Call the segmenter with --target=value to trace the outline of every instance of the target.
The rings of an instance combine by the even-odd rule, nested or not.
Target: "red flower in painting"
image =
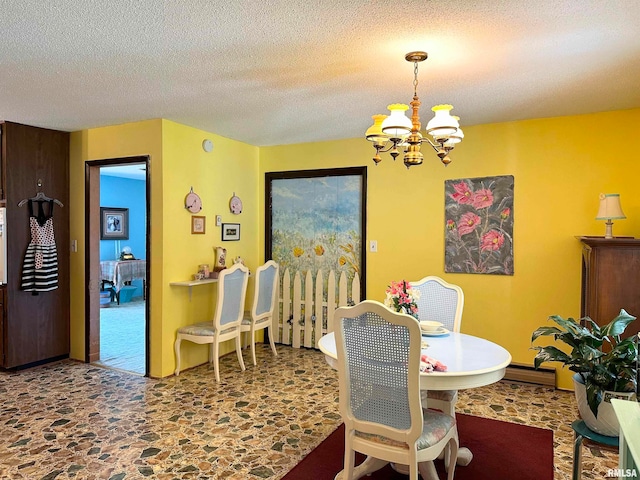
[[[492,251],[496,251],[500,249],[504,243],[504,235],[499,232],[495,230],[491,230],[486,234],[482,238],[481,247],[481,251],[485,251],[488,250]]]
[[[478,209],[490,207],[493,203],[493,199],[494,199],[492,190],[486,189],[481,189],[474,193],[472,203],[474,208]]]
[[[456,228],[456,224],[455,224],[454,220],[450,219],[448,221],[447,219],[446,226],[447,230],[453,230]]]
[[[481,222],[481,220],[479,216],[472,212],[467,212],[461,216],[458,226],[458,232],[460,236],[470,233],[472,233]]]
[[[506,220],[510,215],[510,208],[507,207],[502,210],[500,214],[502,220]]]
[[[466,182],[459,182],[461,183],[454,184],[453,187],[456,192],[450,195],[454,200],[460,204],[471,204],[473,201],[473,194]]]

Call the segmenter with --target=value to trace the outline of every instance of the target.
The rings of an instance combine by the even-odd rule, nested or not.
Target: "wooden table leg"
[[[390,462],[368,456],[363,463],[359,465],[354,468],[354,474],[353,478],[356,480],[368,475],[386,466]],[[344,477],[344,471],[340,471],[334,478],[334,480],[342,480]]]
[[[457,460],[456,464],[459,466],[466,466],[470,463],[473,458],[473,455],[469,448],[465,447],[461,447],[458,449]]]
[[[423,480],[440,480],[438,475],[433,461],[428,461],[426,462],[420,462],[418,465],[418,469],[421,476]],[[401,464],[396,464],[392,463],[392,468],[399,473],[406,475],[409,475],[409,466]]]
[[[433,461],[427,462],[422,462],[418,464],[418,469],[421,476],[423,480],[439,480],[439,478],[435,467]]]

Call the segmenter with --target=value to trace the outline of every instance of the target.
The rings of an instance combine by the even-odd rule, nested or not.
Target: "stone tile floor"
[[[212,367],[205,365],[183,372],[179,377],[152,379],[71,361],[64,361],[14,373],[0,372],[0,479],[7,479],[202,479],[279,479],[341,423],[337,408],[338,389],[336,372],[326,365],[322,354],[318,351],[278,346],[279,355],[275,357],[262,345],[257,345],[258,364],[241,373],[234,353],[221,359],[221,384],[215,384]],[[577,414],[572,392],[499,382],[495,385],[459,392],[458,409],[465,413],[554,429],[556,480],[570,479],[573,435],[569,425]],[[605,479],[607,469],[617,467],[617,453],[584,448],[583,466],[585,479]]]

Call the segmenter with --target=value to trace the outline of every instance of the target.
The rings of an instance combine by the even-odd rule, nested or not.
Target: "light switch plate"
[[[221,226],[222,222],[222,216],[220,215],[216,215],[216,226]]]

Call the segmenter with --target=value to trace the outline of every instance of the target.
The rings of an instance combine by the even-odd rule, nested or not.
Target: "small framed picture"
[[[205,234],[205,229],[206,217],[204,216],[192,216],[191,219],[191,233],[194,234]]]
[[[240,223],[222,223],[222,241],[236,241],[240,240]]]
[[[104,207],[100,207],[101,222],[100,223],[100,240],[124,240],[129,239],[129,208]]]

